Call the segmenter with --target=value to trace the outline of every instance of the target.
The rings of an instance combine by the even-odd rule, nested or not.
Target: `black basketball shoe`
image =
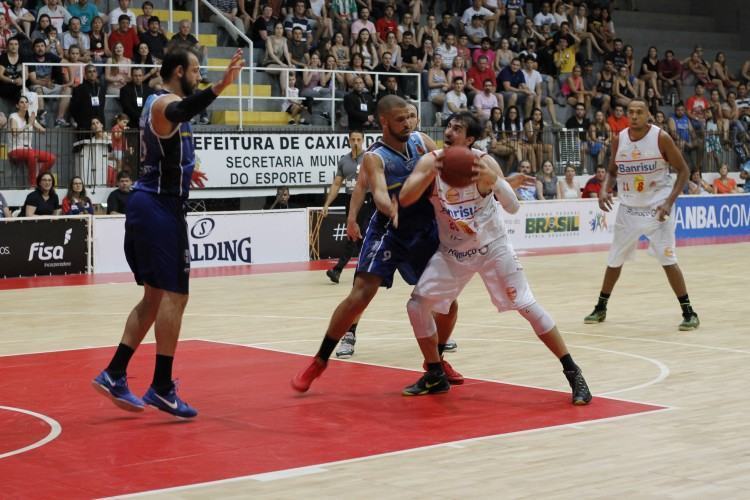
[[[401,393],[405,396],[415,396],[431,394],[437,394],[446,392],[450,390],[450,384],[444,373],[436,374],[428,372],[425,372],[417,382],[412,385],[405,387]]]
[[[581,368],[574,370],[564,370],[563,372],[567,379],[572,389],[572,403],[575,405],[586,405],[591,401],[592,396],[580,369]]]

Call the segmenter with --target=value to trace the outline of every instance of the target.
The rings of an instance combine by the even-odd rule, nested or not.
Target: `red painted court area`
[[[346,362],[334,361],[306,395],[292,392],[288,381],[310,358],[260,349],[201,341],[182,341],[175,368],[182,384],[181,394],[202,413],[193,421],[180,421],[151,408],[140,414],[124,413],[91,389],[90,381],[110,359],[112,347],[0,357],[2,405],[30,410],[55,419],[62,427],[61,435],[44,446],[0,460],[2,498],[89,498],[145,491],[307,466],[468,439],[658,410],[662,407],[595,397],[590,407],[572,407],[567,393],[469,379],[445,395],[409,398],[399,395],[402,387],[414,381],[418,372]],[[31,444],[47,435],[50,426],[32,417],[0,410],[0,455]],[[154,346],[145,344],[132,361],[130,388],[142,395],[151,380]]]

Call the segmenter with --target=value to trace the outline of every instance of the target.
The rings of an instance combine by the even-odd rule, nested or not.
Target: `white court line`
[[[0,459],[6,458],[36,449],[44,445],[57,438],[62,433],[62,426],[55,420],[43,414],[20,408],[5,406],[0,406],[0,410],[5,410],[25,414],[40,419],[49,425],[51,431],[44,438],[23,448],[0,454]]]
[[[305,469],[324,469],[328,467],[358,463],[380,458],[398,456],[423,451],[447,447],[453,447],[491,440],[498,438],[512,437],[561,429],[571,428],[577,430],[591,424],[616,421],[649,414],[671,411],[670,407],[665,407],[638,413],[590,420],[573,424],[563,424],[501,434],[483,436],[443,443],[360,457],[329,462],[298,468],[276,471],[276,473],[285,472],[277,478],[281,479],[286,476],[293,477],[304,474]],[[151,490],[106,498],[120,499],[141,497],[154,494],[169,493],[176,493],[193,489],[207,487],[223,485],[248,480],[261,480],[257,476],[266,476],[270,473],[264,473],[230,478],[161,489]],[[294,472],[300,470],[304,472],[300,474]]]

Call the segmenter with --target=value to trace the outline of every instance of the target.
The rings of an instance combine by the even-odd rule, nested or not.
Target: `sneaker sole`
[[[584,406],[589,404],[590,403],[590,399],[589,401],[581,400],[577,400],[573,402],[573,405],[578,406]]]
[[[604,322],[604,319],[600,320],[590,319],[584,319],[584,324],[598,324]]]
[[[698,329],[699,324],[695,326],[679,326],[678,329],[680,331],[692,331]]]
[[[296,391],[302,393],[306,392],[309,390],[310,386],[305,387],[297,385],[293,379],[290,383],[291,387]]]
[[[168,414],[179,420],[192,420],[197,417],[197,415],[189,417],[177,415],[155,404],[150,403],[146,403],[148,407],[149,406],[160,411]]]
[[[106,387],[99,384],[95,382],[92,382],[92,386],[96,391],[109,399],[115,406],[126,411],[138,413],[145,411],[145,407],[134,405],[124,400],[114,397],[111,393]]]
[[[402,391],[402,395],[405,396],[418,396],[429,395],[440,394],[444,393],[449,392],[450,388],[450,384],[448,387],[444,389],[431,391],[432,390],[426,389],[426,390],[419,393],[412,393],[404,391]]]
[[[353,353],[349,353],[343,354],[336,353],[336,357],[339,359],[348,359],[352,357],[353,357]]]

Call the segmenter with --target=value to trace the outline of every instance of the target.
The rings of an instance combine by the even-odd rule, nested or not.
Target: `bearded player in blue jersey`
[[[159,73],[164,82],[164,89],[146,99],[140,121],[141,149],[140,176],[134,186],[129,200],[125,226],[125,255],[137,283],[144,286],[144,296],[129,315],[121,341],[109,365],[93,381],[94,388],[112,400],[115,405],[125,410],[137,412],[144,410],[146,404],[181,418],[193,418],[198,412],[177,396],[172,376],[172,367],[184,310],[188,300],[190,261],[186,221],[186,202],[191,184],[202,187],[202,174],[194,170],[195,160],[191,118],[203,112],[236,78],[244,64],[241,48],[236,51],[221,81],[199,92],[194,92],[201,78],[198,57],[189,50],[176,49],[165,54]],[[157,351],[153,381],[143,398],[136,397],[128,388],[126,372],[129,361],[154,322]]]

